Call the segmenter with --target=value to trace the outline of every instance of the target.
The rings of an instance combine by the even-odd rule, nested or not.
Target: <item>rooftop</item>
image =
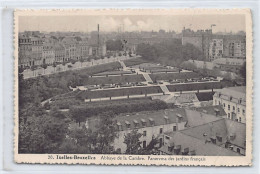
[[[216,140],[215,144],[217,145],[221,145],[227,142],[228,141],[232,144],[240,147],[245,149],[246,133],[246,128],[245,124],[234,121],[227,119],[223,118],[218,120],[217,120],[204,124],[200,125],[187,129],[180,131],[184,134],[198,139],[205,142],[205,141],[213,143],[212,142],[214,138]],[[234,135],[233,139],[230,135]]]
[[[205,141],[201,141],[201,140],[185,134],[181,132],[176,132],[171,138],[169,144],[165,145],[160,148],[160,151],[164,152],[167,154],[173,155],[176,154],[173,149],[179,149],[180,152],[187,152],[191,155],[208,156],[238,156],[239,154],[227,149],[216,145],[211,143],[206,143]],[[173,148],[172,149],[170,148],[169,147],[169,146]]]
[[[178,109],[170,109],[155,111],[144,112],[140,112],[133,114],[124,115],[124,116],[120,115],[114,118],[114,121],[115,119],[117,125],[123,126],[119,129],[120,131],[134,129],[139,128],[156,126],[168,124],[177,123],[180,119],[183,123],[187,121],[186,114],[185,110],[181,108],[176,108]]]
[[[220,117],[219,117],[214,114],[205,113],[203,110],[199,112],[199,111],[192,110],[186,109],[185,110],[187,119],[187,123],[186,127],[192,127],[205,124],[213,121],[219,120],[222,118]]]
[[[210,106],[200,107],[194,108],[196,111],[206,113],[211,115],[219,116],[217,117],[222,117],[227,115],[225,111],[221,105],[213,105],[215,106]],[[216,114],[217,111],[217,115]]]
[[[241,98],[241,101],[242,99],[241,104],[245,105],[246,103],[246,87],[244,86],[237,86],[239,87],[234,87],[224,88],[218,92],[217,92],[213,95],[216,97],[218,97],[228,100],[238,103]]]
[[[225,147],[226,142],[228,142],[232,145],[235,145],[241,148],[245,149],[246,135],[246,128],[245,124],[234,121],[227,119],[222,118],[205,124],[200,125],[187,129],[176,132],[165,133],[165,135],[169,136],[170,138],[168,142],[165,142],[165,145],[160,148],[160,151],[167,153],[165,154],[181,154],[181,152],[189,152],[189,155],[214,156],[235,156],[240,154],[238,153],[223,147]],[[179,153],[178,153],[172,149],[180,149]]]

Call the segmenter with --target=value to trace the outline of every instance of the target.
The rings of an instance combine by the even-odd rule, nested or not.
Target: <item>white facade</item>
[[[142,135],[141,139],[140,137],[141,145],[144,149],[145,148],[144,145],[147,147],[153,138],[157,138],[160,135],[167,132],[171,132],[179,130],[183,130],[185,127],[186,122],[181,122],[179,123],[174,123],[162,125],[158,125],[150,127],[137,128],[139,134],[140,132]],[[119,131],[118,134],[118,138],[116,138],[113,144],[113,145],[116,151],[116,149],[121,149],[121,153],[125,153],[127,147],[124,141],[125,136],[132,131],[130,128],[129,130]],[[159,139],[159,141],[163,141],[161,140]]]
[[[209,57],[210,61],[211,61],[218,58],[222,58],[223,56],[223,39],[213,39],[211,43],[210,41],[209,48]]]
[[[246,100],[245,93],[233,90],[233,88],[240,88],[238,87],[235,87],[231,88],[225,88],[220,91],[215,93],[213,97],[213,105],[222,105],[223,108],[227,114],[227,118],[230,119],[235,120],[242,123],[246,123]]]
[[[53,64],[53,63],[55,59],[55,54],[54,50],[50,49],[45,49],[47,50],[43,50],[42,55],[43,63],[46,64]]]

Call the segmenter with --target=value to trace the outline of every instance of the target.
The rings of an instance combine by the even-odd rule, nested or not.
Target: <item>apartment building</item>
[[[222,105],[223,108],[227,114],[227,118],[233,120],[243,123],[246,123],[246,87],[244,86],[238,86],[240,87],[236,87],[224,88],[219,91],[216,92],[213,97],[213,105]]]
[[[134,115],[119,116],[114,119],[116,123],[116,128],[118,132],[118,136],[113,143],[114,149],[120,149],[121,153],[125,152],[127,147],[124,141],[125,136],[133,130],[136,129],[143,135],[139,140],[143,143],[140,145],[144,148],[150,143],[152,139],[157,137],[161,134],[172,131],[176,132],[178,130],[183,130],[187,121],[186,116],[185,109],[181,109],[177,109],[163,110],[158,111],[144,112],[138,113]],[[163,143],[163,139],[159,139],[161,145]]]

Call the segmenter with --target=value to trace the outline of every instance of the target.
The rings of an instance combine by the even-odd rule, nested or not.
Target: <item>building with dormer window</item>
[[[214,94],[213,99],[213,105],[222,105],[223,108],[227,114],[227,118],[233,120],[243,123],[246,123],[246,87],[244,86],[238,86],[240,87],[236,87],[224,88]]]

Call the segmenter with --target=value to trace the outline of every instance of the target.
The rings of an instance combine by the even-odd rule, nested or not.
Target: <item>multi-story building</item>
[[[246,56],[246,43],[243,41],[230,41],[228,47],[228,57],[241,58],[245,58]]]
[[[38,37],[35,37],[22,35],[20,36],[19,37],[19,50],[18,48],[19,56],[19,66],[24,67],[30,67],[36,65],[41,65],[42,63],[42,57],[43,41],[42,39]]]
[[[79,41],[76,46],[76,59],[78,60],[83,59],[87,59],[89,55],[89,51],[90,47],[88,43],[88,41]]]
[[[65,60],[65,49],[64,45],[63,45],[59,43],[58,43],[54,45],[54,50],[55,58],[55,62],[64,62]]]
[[[31,42],[31,38],[29,37],[24,36],[20,35],[22,36],[19,35],[18,45],[19,44],[18,50],[18,54],[19,58],[18,61],[19,61],[18,63],[19,67],[27,67],[31,66],[30,64],[31,58],[32,46]]]
[[[175,155],[187,155],[210,156],[237,156],[246,154],[246,128],[245,124],[236,122],[225,118],[222,118],[217,120],[209,122],[205,124],[198,125],[187,129],[176,132],[168,132],[159,136],[163,139],[163,146],[159,150],[160,154]]]
[[[120,149],[121,153],[124,153],[126,150],[126,145],[124,142],[124,137],[133,130],[137,128],[138,132],[142,134],[142,136],[139,140],[143,143],[140,145],[144,148],[150,143],[153,138],[157,138],[160,134],[162,134],[166,132],[170,132],[184,129],[187,121],[186,114],[184,109],[175,109],[173,110],[168,110],[154,111],[149,113],[145,112],[138,113],[134,115],[119,116],[114,119],[116,123],[116,128],[118,131],[118,136],[113,143],[114,149]],[[164,140],[160,139],[159,139],[160,145],[163,141]]]
[[[128,115],[120,115],[114,118],[115,127],[117,131],[117,136],[114,141],[112,145],[115,150],[121,151],[122,154],[127,150],[127,146],[124,142],[125,136],[135,130],[142,135],[139,140],[142,148],[146,148],[153,139],[157,139],[159,143],[155,145],[160,148],[167,144],[166,141],[170,139],[169,137],[165,137],[164,135],[173,134],[184,131],[188,129],[197,127],[203,125],[221,120],[226,117],[226,113],[221,106],[211,106],[205,107],[188,109],[180,108],[174,109],[170,109],[155,111],[146,111]],[[203,146],[199,146],[196,148],[200,148],[200,151],[203,151]],[[229,152],[233,155],[235,153]],[[94,125],[89,125],[92,127]],[[205,130],[209,131],[208,129]]]
[[[221,90],[215,93],[213,97],[213,105],[222,105],[224,109],[227,114],[227,118],[233,120],[243,123],[246,123],[246,87],[244,86],[239,86],[241,87],[236,87],[224,88]]]
[[[189,29],[185,29],[185,27],[182,32],[182,45],[191,44],[198,48],[203,54],[206,61],[207,60],[209,59],[209,46],[213,36],[212,31],[211,29],[207,30],[203,30],[193,31]]]
[[[43,44],[43,39],[36,37],[31,37],[31,41],[32,47],[31,57],[30,66],[35,65],[41,65],[43,63],[42,60]]]
[[[212,40],[209,45],[209,61],[216,60],[214,59],[222,58],[223,56],[223,39],[212,39]]]
[[[49,65],[54,63],[55,59],[55,53],[53,45],[49,43],[44,43],[42,53],[42,64],[47,64]]]
[[[76,60],[76,46],[77,42],[75,38],[73,37],[65,37],[62,41],[63,46],[64,44],[65,50],[65,61],[67,61],[72,60],[70,59]]]
[[[211,29],[207,30],[200,30],[196,31],[196,32],[189,29],[184,28],[182,32],[182,44],[184,45],[188,43],[192,44],[200,50],[201,50],[204,56],[204,59],[210,61],[215,59],[212,57],[217,57],[215,58],[221,57],[221,53],[223,57],[245,58],[246,54],[246,36],[242,35],[231,35],[233,34],[226,35],[222,35],[212,34],[212,30]],[[220,44],[222,40],[223,44]]]

